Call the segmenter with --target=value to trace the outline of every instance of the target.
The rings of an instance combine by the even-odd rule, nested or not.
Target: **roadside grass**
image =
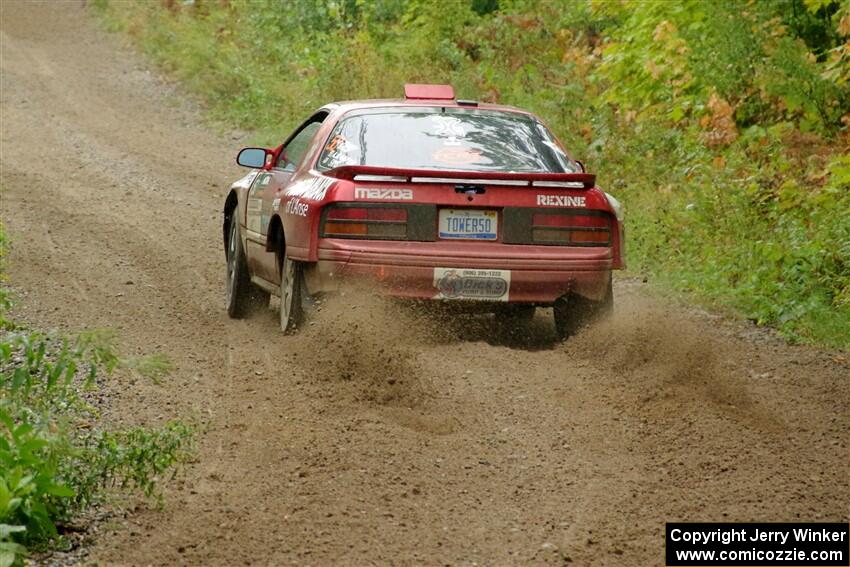
[[[514,104],[539,113],[566,144],[626,206],[630,270],[652,277],[654,284],[692,294],[695,299],[734,309],[744,318],[775,327],[790,340],[850,350],[850,22],[850,0],[747,0],[662,2],[422,0],[382,2],[292,0],[283,11],[275,0],[233,0],[226,2],[117,2],[98,0],[92,6],[107,28],[128,35],[148,56],[207,103],[211,116],[252,132],[257,143],[276,146],[309,113],[329,100],[399,96],[404,82],[446,82],[454,85],[459,97]]]
[[[117,493],[139,492],[149,497],[155,495],[157,483],[175,472],[192,451],[193,427],[176,420],[157,428],[139,427],[117,430],[109,429],[100,421],[101,415],[92,395],[98,388],[98,382],[121,367],[155,379],[161,378],[170,366],[164,356],[121,359],[114,346],[114,333],[108,330],[89,331],[67,336],[28,329],[6,318],[11,304],[9,290],[0,282],[0,567],[22,566],[28,550],[47,550],[63,546],[62,528],[85,510]],[[3,261],[8,239],[0,223],[0,274],[4,273]]]

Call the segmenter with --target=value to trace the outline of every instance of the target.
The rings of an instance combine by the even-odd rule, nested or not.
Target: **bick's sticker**
[[[434,287],[439,291],[433,299],[446,299],[492,301],[508,301],[511,271],[507,270],[490,270],[447,268],[434,268]]]
[[[586,197],[582,196],[549,195],[537,195],[537,205],[540,206],[565,207],[586,207]]]
[[[413,191],[410,189],[396,189],[374,188],[357,187],[355,190],[355,199],[380,200],[413,200]]]
[[[302,202],[299,198],[294,198],[286,202],[285,209],[286,214],[294,215],[299,216],[306,217],[309,209],[309,204]]]

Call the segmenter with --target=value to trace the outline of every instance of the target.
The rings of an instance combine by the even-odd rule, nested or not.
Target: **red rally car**
[[[618,201],[595,186],[595,176],[585,172],[537,117],[519,109],[455,99],[451,85],[406,85],[404,100],[370,100],[327,104],[314,113],[276,149],[245,148],[238,154],[237,163],[253,170],[231,186],[224,208],[224,241],[227,263],[227,307],[230,317],[244,316],[255,304],[268,303],[270,294],[280,297],[280,324],[283,332],[292,332],[303,320],[313,297],[337,290],[343,283],[363,279],[390,295],[406,299],[469,302],[508,321],[529,319],[538,307],[552,307],[558,337],[566,338],[595,315],[612,310],[612,270],[624,267],[622,211]]]

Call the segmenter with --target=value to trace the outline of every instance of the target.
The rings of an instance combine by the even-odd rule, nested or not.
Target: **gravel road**
[[[232,158],[245,139],[213,129],[179,91],[162,80],[117,37],[101,31],[81,2],[3,2],[0,21],[2,218],[13,241],[9,279],[23,293],[19,316],[36,326],[70,329],[110,327],[120,331],[122,349],[129,354],[167,353],[176,369],[161,385],[129,380],[111,386],[110,422],[155,424],[178,415],[203,421],[196,462],[166,488],[165,508],[142,507],[123,521],[100,528],[89,558],[103,565],[530,565],[662,565],[664,521],[848,521],[850,498],[850,365],[842,355],[784,343],[746,325],[656,298],[643,284],[618,281],[616,317],[563,345],[555,344],[549,314],[541,312],[521,336],[502,336],[487,318],[430,319],[364,296],[345,297],[329,306],[309,329],[294,338],[280,336],[271,310],[246,321],[229,321],[223,307],[224,257],[221,248],[221,208],[227,184],[239,175]]]

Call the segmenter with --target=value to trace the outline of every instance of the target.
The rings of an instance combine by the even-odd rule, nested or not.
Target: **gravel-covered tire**
[[[232,318],[242,318],[254,312],[264,306],[268,306],[269,300],[268,293],[255,287],[251,282],[244,251],[241,242],[240,229],[237,217],[233,214],[230,221],[228,243],[226,254],[226,306],[228,315]]]
[[[558,339],[563,341],[573,336],[586,326],[601,318],[610,316],[613,312],[613,291],[612,280],[609,281],[605,297],[600,301],[593,301],[577,294],[569,294],[558,299],[553,306],[554,321]]]
[[[613,283],[613,279],[609,279],[606,295],[602,302],[597,305],[597,310],[594,315],[597,320],[604,319],[612,316],[614,309]]]
[[[303,294],[303,278],[302,267],[300,263],[289,258],[288,254],[285,254],[281,265],[280,292],[280,327],[284,334],[294,334],[304,321]]]

